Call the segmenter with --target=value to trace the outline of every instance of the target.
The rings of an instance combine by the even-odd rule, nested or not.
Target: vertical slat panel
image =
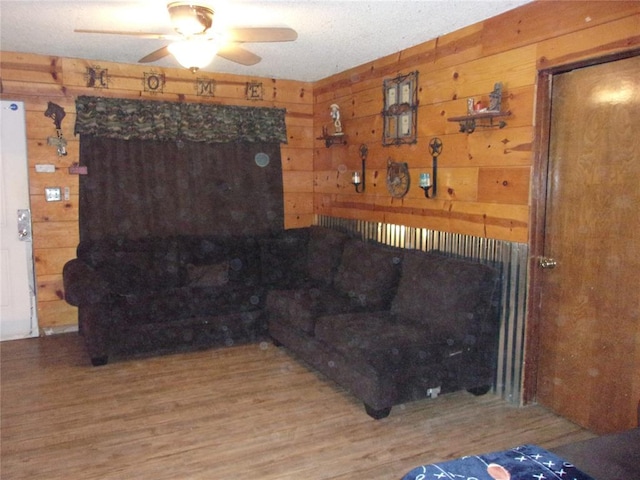
[[[445,232],[358,220],[338,218],[320,215],[315,217],[315,224],[360,235],[364,241],[369,240],[398,247],[425,251],[436,250],[446,254],[468,258],[489,264],[501,270],[502,289],[501,296],[499,347],[497,371],[494,390],[510,403],[521,404],[524,338],[526,311],[528,245],[525,244]]]

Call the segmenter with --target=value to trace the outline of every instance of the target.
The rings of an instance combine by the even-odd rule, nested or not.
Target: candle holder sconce
[[[361,172],[354,171],[352,175],[352,182],[350,182],[354,185],[356,193],[364,193],[365,189],[366,159],[368,154],[368,147],[364,144],[360,145],[361,168]]]
[[[435,198],[437,191],[437,157],[441,154],[443,147],[443,143],[439,138],[435,137],[429,142],[429,150],[432,156],[432,176],[428,173],[420,173],[419,186],[424,190],[425,198]]]

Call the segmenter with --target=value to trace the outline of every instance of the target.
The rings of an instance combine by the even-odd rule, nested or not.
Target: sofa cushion
[[[192,288],[186,287],[180,290],[186,297],[185,309],[195,316],[208,315],[217,315],[236,312],[250,311],[263,308],[266,296],[266,292],[259,287],[229,284],[222,287],[198,287]]]
[[[260,251],[258,239],[249,236],[231,237],[199,236],[183,237],[179,240],[181,253],[180,257],[181,263],[197,265],[217,265],[223,262],[228,262],[228,276],[230,282],[246,285],[258,285],[260,281]]]
[[[363,371],[362,363],[375,371],[377,377],[393,383],[397,391],[395,401],[425,398],[427,389],[442,385],[446,372],[442,365],[452,356],[460,353],[459,346],[455,351],[446,343],[435,340],[431,335],[427,326],[408,322],[397,322],[397,318],[388,311],[325,316],[316,319],[316,338],[326,344],[340,354],[340,358],[347,359],[350,368],[357,368]]]
[[[465,341],[465,337],[477,331],[477,326],[484,321],[491,310],[492,297],[497,283],[497,272],[490,267],[476,262],[444,256],[440,254],[411,251],[405,254],[402,274],[396,295],[391,306],[391,312],[402,320],[428,326],[434,337],[455,342]]]
[[[320,285],[330,285],[339,266],[342,256],[343,246],[349,237],[347,234],[329,228],[317,226],[313,226],[309,228],[308,259],[307,267],[309,278]]]
[[[206,265],[198,265],[188,264],[186,268],[187,274],[187,285],[194,287],[219,287],[228,283],[229,279],[229,262],[221,262],[216,264]]]
[[[401,350],[411,345],[427,345],[432,342],[428,326],[419,325],[414,323],[397,323],[389,311],[380,311],[376,312],[351,313],[321,316],[317,318],[315,328],[315,337],[343,353],[356,351],[367,352],[375,352],[391,349]]]
[[[307,248],[309,232],[308,228],[286,230],[276,237],[264,238],[260,240],[261,274],[261,280],[263,285],[273,288],[295,288],[304,284],[307,278]]]
[[[315,310],[314,304],[319,291],[316,289],[300,289],[298,290],[272,290],[267,295],[266,308],[269,313],[269,320],[277,321],[311,334],[314,328]]]
[[[402,250],[374,243],[366,243],[360,240],[352,239],[345,244],[339,268],[334,280],[334,287],[343,294],[353,298],[356,302],[370,310],[382,309],[388,309],[397,288],[402,260]]]
[[[253,311],[263,307],[263,292],[252,287],[238,286],[223,287],[182,287],[159,292],[145,292],[137,294],[122,295],[114,298],[109,306],[109,313],[105,320],[117,324],[126,325],[161,324],[189,318],[205,316],[214,316]]]
[[[148,270],[151,266],[144,267],[140,265],[140,262],[130,262],[120,257],[101,263],[96,269],[102,279],[103,278],[109,286],[109,290],[114,293],[125,295],[131,293],[138,293],[147,290],[155,290],[155,285],[148,282]]]
[[[176,244],[171,238],[161,238],[147,237],[136,239],[128,239],[117,235],[96,240],[87,240],[80,243],[77,248],[78,258],[96,270],[109,285],[112,292],[120,294],[125,294],[159,290],[176,287],[182,282],[182,272],[179,262]]]
[[[313,288],[286,290],[272,290],[267,295],[266,306],[270,320],[286,324],[310,334],[314,334],[315,320],[319,315],[328,314],[338,314],[355,310],[362,311],[361,307],[355,303],[352,298],[344,296],[329,288]]]

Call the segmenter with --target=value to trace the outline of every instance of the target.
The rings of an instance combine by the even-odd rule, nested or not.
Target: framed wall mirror
[[[418,100],[417,96],[418,70],[408,74],[399,76],[393,79],[383,80],[384,108],[382,113],[384,122],[383,145],[395,145],[416,143],[417,139],[417,116]]]

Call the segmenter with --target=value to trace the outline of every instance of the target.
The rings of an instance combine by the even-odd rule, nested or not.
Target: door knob
[[[547,257],[540,257],[539,262],[540,267],[544,269],[552,269],[556,267],[557,263],[555,259]]]

